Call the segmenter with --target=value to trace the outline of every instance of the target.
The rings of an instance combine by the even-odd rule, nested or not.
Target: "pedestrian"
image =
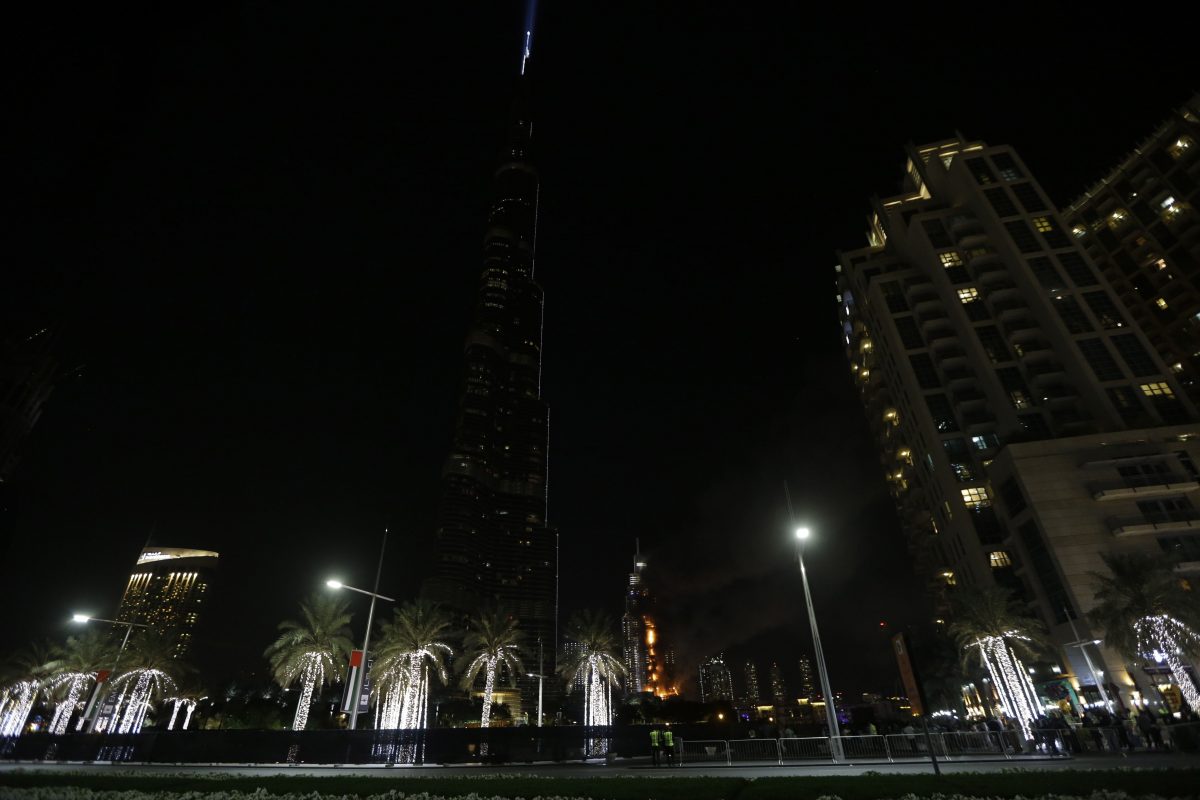
[[[661,737],[660,732],[657,727],[651,727],[649,734],[651,755],[652,759],[652,764],[655,768],[661,766]]]
[[[673,766],[675,762],[675,751],[674,734],[669,727],[663,733],[664,748],[667,767]]]

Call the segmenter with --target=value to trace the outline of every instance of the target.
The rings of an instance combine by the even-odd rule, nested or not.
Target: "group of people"
[[[1086,710],[1081,718],[1068,721],[1061,712],[1051,712],[1050,716],[1042,715],[1030,722],[1037,748],[1052,753],[1057,753],[1060,745],[1075,754],[1087,749],[1112,752],[1130,752],[1137,748],[1152,750],[1170,750],[1171,724],[1197,723],[1196,717],[1185,705],[1178,718],[1172,716],[1162,717],[1152,710],[1143,708],[1132,712],[1122,708],[1113,713],[1103,708]]]
[[[668,727],[662,728],[655,726],[649,730],[650,746],[653,767],[663,766],[664,757],[667,766],[673,766],[675,762],[675,743],[674,732]]]

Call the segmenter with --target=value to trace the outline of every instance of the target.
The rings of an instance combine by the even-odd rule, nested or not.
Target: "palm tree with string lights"
[[[525,672],[521,657],[524,636],[514,616],[499,609],[482,614],[474,619],[464,639],[460,684],[463,689],[470,690],[481,674],[484,680],[481,728],[490,728],[492,704],[497,683],[506,673],[510,684],[515,682],[516,676]]]
[[[95,681],[97,673],[113,663],[117,652],[111,636],[95,629],[89,629],[68,638],[53,666],[53,671],[46,683],[46,696],[56,701],[49,733],[59,735],[66,733],[70,720],[79,706],[87,687]]]
[[[1174,560],[1168,556],[1156,556],[1139,553],[1117,554],[1101,554],[1107,573],[1091,573],[1097,584],[1095,595],[1096,605],[1088,614],[1088,619],[1102,631],[1106,643],[1130,662],[1137,662],[1147,658],[1166,664],[1187,705],[1195,712],[1200,712],[1200,692],[1188,671],[1185,659],[1200,655],[1200,599],[1186,589],[1174,571]]]
[[[300,604],[301,615],[298,620],[288,619],[279,624],[280,635],[265,651],[275,680],[285,689],[297,683],[302,687],[292,726],[292,730],[302,730],[306,727],[315,689],[328,683],[340,664],[346,663],[353,648],[352,632],[349,626],[352,616],[346,600],[318,592]]]
[[[962,651],[964,666],[968,667],[977,662],[987,670],[1003,710],[1027,739],[1032,736],[1031,724],[1040,712],[1040,704],[1021,656],[1032,657],[1047,646],[1043,624],[1025,613],[1004,589],[990,588],[961,591],[952,601],[954,621],[948,631]]]
[[[619,687],[627,672],[621,658],[621,649],[612,618],[593,610],[575,613],[566,626],[566,639],[576,645],[573,649],[566,650],[560,655],[558,671],[566,682],[569,692],[578,682],[582,682],[584,689],[584,724],[588,726],[607,726],[612,724],[611,692],[613,687]]]
[[[408,729],[425,727],[430,671],[444,684],[450,679],[446,663],[454,651],[446,641],[450,636],[452,624],[446,612],[439,605],[423,600],[406,603],[394,611],[392,618],[382,624],[373,648],[375,659],[372,668],[377,714],[377,727],[381,729]]]
[[[139,733],[143,726],[145,718],[155,703],[177,688],[177,680],[193,670],[177,658],[177,643],[170,637],[151,629],[143,631],[129,642],[129,655],[125,658],[121,672],[113,681],[112,691],[119,692],[111,733]]]
[[[0,724],[0,738],[20,736],[40,693],[44,690],[46,681],[51,677],[56,669],[61,652],[57,646],[46,642],[31,644],[23,651],[13,657],[0,668]]]

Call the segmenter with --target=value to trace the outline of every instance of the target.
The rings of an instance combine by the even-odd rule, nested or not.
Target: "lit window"
[[[884,413],[883,417],[885,421],[890,422],[894,425],[899,425],[899,419],[898,412],[893,408],[889,408]]]
[[[989,563],[992,568],[1002,568],[1011,566],[1012,564],[1010,557],[1005,551],[994,551],[989,554]]]
[[[1155,301],[1156,305],[1161,309],[1167,309],[1168,305],[1167,301],[1163,297],[1158,297]]]
[[[1110,228],[1115,230],[1121,226],[1127,215],[1123,209],[1118,209],[1111,214],[1108,218],[1108,224]]]
[[[947,570],[942,573],[942,576],[945,580],[948,585],[952,586],[957,585],[957,581],[954,571]]]
[[[1166,209],[1171,207],[1175,205],[1176,201],[1173,196],[1169,196],[1161,202],[1160,205],[1161,208]]]
[[[1174,373],[1179,373],[1183,371],[1183,364],[1180,362],[1176,362],[1170,366]]]
[[[1164,258],[1160,258],[1155,261],[1156,268],[1161,271],[1167,269],[1167,264]]]
[[[1190,148],[1194,146],[1194,142],[1190,136],[1185,135],[1180,137],[1177,141],[1168,147],[1168,152],[1172,157],[1177,159],[1183,156]]]
[[[1040,232],[1047,232],[1053,230],[1053,225],[1048,217],[1042,216],[1033,218],[1035,228]]]
[[[1083,238],[1087,233],[1086,228],[1077,225],[1072,228],[1073,235],[1077,238]]]
[[[1157,396],[1174,397],[1173,392],[1167,383],[1163,382],[1155,382],[1153,383],[1141,384],[1140,388],[1144,395],[1149,396]]]
[[[957,266],[961,266],[963,263],[962,257],[958,251],[947,251],[938,255],[943,266],[947,268]]]
[[[957,290],[960,301],[965,304],[973,302],[979,299],[979,294],[977,289],[969,287]]]
[[[989,496],[985,487],[976,487],[972,488],[965,488],[960,490],[963,501],[967,507],[977,509],[988,507],[991,505]]]

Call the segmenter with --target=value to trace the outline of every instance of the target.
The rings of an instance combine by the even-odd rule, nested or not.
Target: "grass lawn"
[[[900,797],[905,794],[930,795],[934,793],[997,797],[1034,796],[1044,794],[1088,795],[1096,789],[1122,790],[1132,795],[1156,794],[1165,797],[1197,797],[1200,792],[1200,769],[1169,770],[1026,771],[980,774],[831,776],[759,778],[755,780],[733,777],[603,777],[565,778],[511,777],[479,778],[321,776],[205,777],[140,776],[127,774],[16,773],[0,772],[0,787],[75,786],[97,790],[137,789],[144,791],[201,792],[218,790],[251,792],[260,788],[272,793],[330,793],[364,796],[394,789],[408,793],[426,792],[451,798],[472,793],[509,798],[530,798],[553,795],[611,800],[802,800],[835,794],[846,800],[869,800]]]

